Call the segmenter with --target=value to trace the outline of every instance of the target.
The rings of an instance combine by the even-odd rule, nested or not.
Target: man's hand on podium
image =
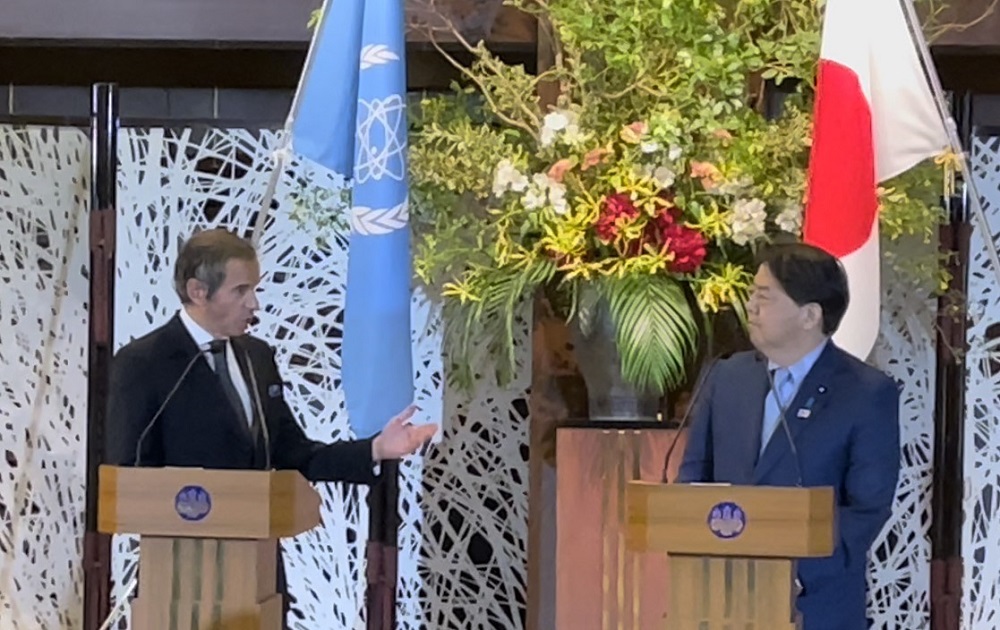
[[[372,440],[372,458],[375,462],[398,459],[406,455],[414,453],[431,439],[437,433],[438,425],[434,424],[414,425],[409,422],[411,418],[418,409],[416,405],[411,405],[391,420],[379,435]]]

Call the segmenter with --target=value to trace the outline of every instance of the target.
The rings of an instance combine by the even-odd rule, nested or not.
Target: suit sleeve
[[[890,516],[899,474],[900,447],[899,426],[899,391],[894,381],[886,378],[879,387],[869,407],[871,412],[857,422],[851,443],[843,496],[839,510],[839,530],[849,566],[865,561],[869,548]]]
[[[149,367],[140,355],[126,347],[111,361],[105,436],[105,462],[120,466],[134,466],[136,462],[136,447],[140,438],[156,411],[153,407],[155,400],[154,394],[150,389],[150,374]],[[145,466],[162,466],[163,457],[159,426],[153,425],[143,439],[140,454],[140,463]]]
[[[276,435],[272,437],[272,461],[277,469],[296,469],[311,482],[345,482],[363,484],[372,484],[378,480],[371,454],[371,440],[337,441],[330,443],[324,443],[308,438],[292,413],[283,395],[280,378],[274,358],[273,350],[268,348],[269,369],[273,375],[267,382],[279,384],[273,396],[268,392],[267,417],[274,419],[271,425],[277,427]]]
[[[711,401],[713,394],[716,370],[712,368],[715,364],[709,367],[701,393],[695,392],[696,398],[690,402],[693,406],[690,416],[691,420],[684,451],[684,455],[677,479],[677,483],[706,482],[713,482],[713,461],[711,407]]]

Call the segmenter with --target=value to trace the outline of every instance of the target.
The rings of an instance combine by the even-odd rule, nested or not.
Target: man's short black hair
[[[765,265],[789,297],[800,307],[814,302],[821,307],[823,320],[823,333],[828,336],[833,334],[839,326],[849,303],[849,292],[846,274],[839,260],[827,252],[817,247],[802,243],[785,243],[771,246],[762,251],[758,259],[758,265]]]

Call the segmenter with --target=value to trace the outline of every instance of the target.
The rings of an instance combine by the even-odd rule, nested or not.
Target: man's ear
[[[817,329],[822,330],[823,324],[823,314],[822,309],[818,303],[810,303],[803,306],[803,312],[804,322],[807,329]]]
[[[208,301],[208,289],[207,285],[199,280],[191,278],[186,281],[186,290],[189,300],[196,305],[201,305]]]

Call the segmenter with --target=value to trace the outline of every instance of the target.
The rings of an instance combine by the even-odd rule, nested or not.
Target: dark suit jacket
[[[264,435],[254,440],[246,420],[239,417],[226,397],[215,372],[204,357],[196,360],[182,381],[184,370],[199,351],[179,316],[175,316],[163,326],[121,348],[111,364],[106,455],[108,463],[127,466],[135,464],[137,440],[176,384],[181,383],[142,442],[139,461],[142,466],[201,467],[211,469],[263,469],[266,464]],[[307,438],[283,398],[283,384],[276,366],[272,347],[251,335],[230,339],[253,402],[256,406],[247,361],[252,364],[269,436],[272,469],[296,469],[311,481],[375,482],[370,439],[324,444]],[[276,591],[286,592],[285,577],[279,549]],[[286,619],[290,599],[283,598]]]
[[[899,472],[899,389],[892,379],[836,347],[831,340],[815,363],[788,409],[787,420],[797,450],[803,486],[832,486],[837,500],[838,538],[833,557],[800,560],[797,574],[804,588],[796,604],[803,615],[803,630],[862,630],[866,627],[866,570],[868,549],[890,515]],[[764,402],[768,390],[767,361],[756,352],[746,352],[718,362],[706,377],[703,394],[695,404],[688,441],[678,480],[682,482],[720,482],[745,485],[796,486],[798,479],[797,465],[785,433],[780,425],[758,462]]]
[[[262,436],[255,442],[247,424],[230,405],[214,371],[206,359],[197,359],[143,441],[140,453],[141,466],[203,467],[213,469],[261,469],[265,467],[265,441]],[[121,348],[112,362],[107,431],[107,461],[119,465],[134,465],[137,440],[199,350],[178,315],[174,316],[167,324]],[[247,361],[252,364],[269,436],[271,466],[276,469],[296,469],[311,481],[375,482],[370,440],[347,441],[325,444],[307,438],[284,400],[283,385],[275,363],[273,350],[264,342],[249,335],[230,339],[248,388],[252,390]],[[251,391],[252,404],[256,405],[256,399]]]

